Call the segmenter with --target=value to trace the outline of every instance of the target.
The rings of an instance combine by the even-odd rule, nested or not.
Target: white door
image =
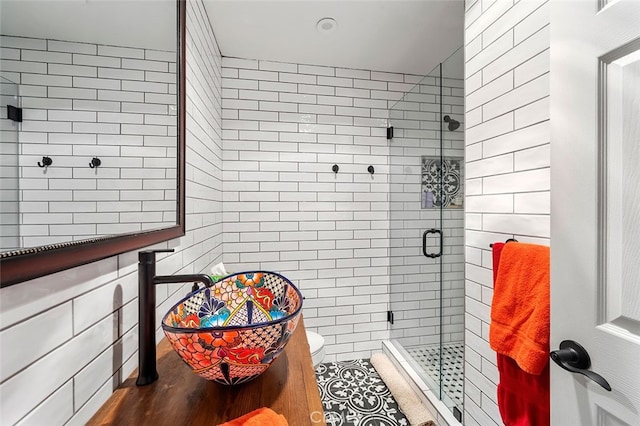
[[[551,367],[551,425],[623,425],[640,426],[640,0],[551,0],[551,170],[551,350],[557,349],[562,340],[572,340],[583,346],[591,357],[591,369],[607,380],[613,390],[608,391],[585,376],[563,370],[553,363]]]

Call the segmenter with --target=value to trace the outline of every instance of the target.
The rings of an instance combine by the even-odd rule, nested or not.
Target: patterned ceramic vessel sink
[[[286,278],[276,273],[264,271],[253,271],[230,275],[221,279],[209,288],[204,288],[191,293],[172,308],[163,318],[162,327],[170,343],[183,360],[198,374],[204,378],[226,384],[239,384],[254,379],[266,370],[282,351],[297,326],[302,306],[301,292]]]

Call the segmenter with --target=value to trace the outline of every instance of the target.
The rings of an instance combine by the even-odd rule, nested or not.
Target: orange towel
[[[288,426],[288,423],[284,416],[275,412],[271,408],[264,407],[255,410],[240,417],[220,425],[218,426]]]
[[[510,243],[505,245],[502,251],[493,295],[489,341],[492,349],[515,360],[520,368],[527,373],[537,375],[541,374],[548,361],[549,354],[550,312],[550,254],[549,247],[522,243]]]

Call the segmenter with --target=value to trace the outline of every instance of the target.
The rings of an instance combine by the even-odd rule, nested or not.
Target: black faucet
[[[194,282],[192,291],[198,290],[198,281],[208,287],[213,286],[213,281],[208,275],[202,274],[184,275],[156,276],[156,253],[163,252],[174,252],[174,249],[165,249],[161,250],[139,251],[139,263],[138,267],[139,283],[139,358],[137,385],[139,386],[151,384],[159,378],[156,368],[156,348],[155,333],[156,297],[155,284]]]

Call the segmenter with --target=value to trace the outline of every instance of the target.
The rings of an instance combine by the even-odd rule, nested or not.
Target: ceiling
[[[269,0],[204,0],[208,15],[223,56],[371,70],[407,73],[425,75],[463,44],[464,0],[344,0],[340,1],[306,0],[273,1]],[[316,28],[317,22],[326,16],[337,20],[337,29],[332,32],[320,33]]]
[[[177,43],[177,9],[174,2],[163,0],[0,0],[0,25],[1,33],[7,35],[42,38],[66,41],[72,41],[119,46],[155,49],[169,51],[175,51]]]

